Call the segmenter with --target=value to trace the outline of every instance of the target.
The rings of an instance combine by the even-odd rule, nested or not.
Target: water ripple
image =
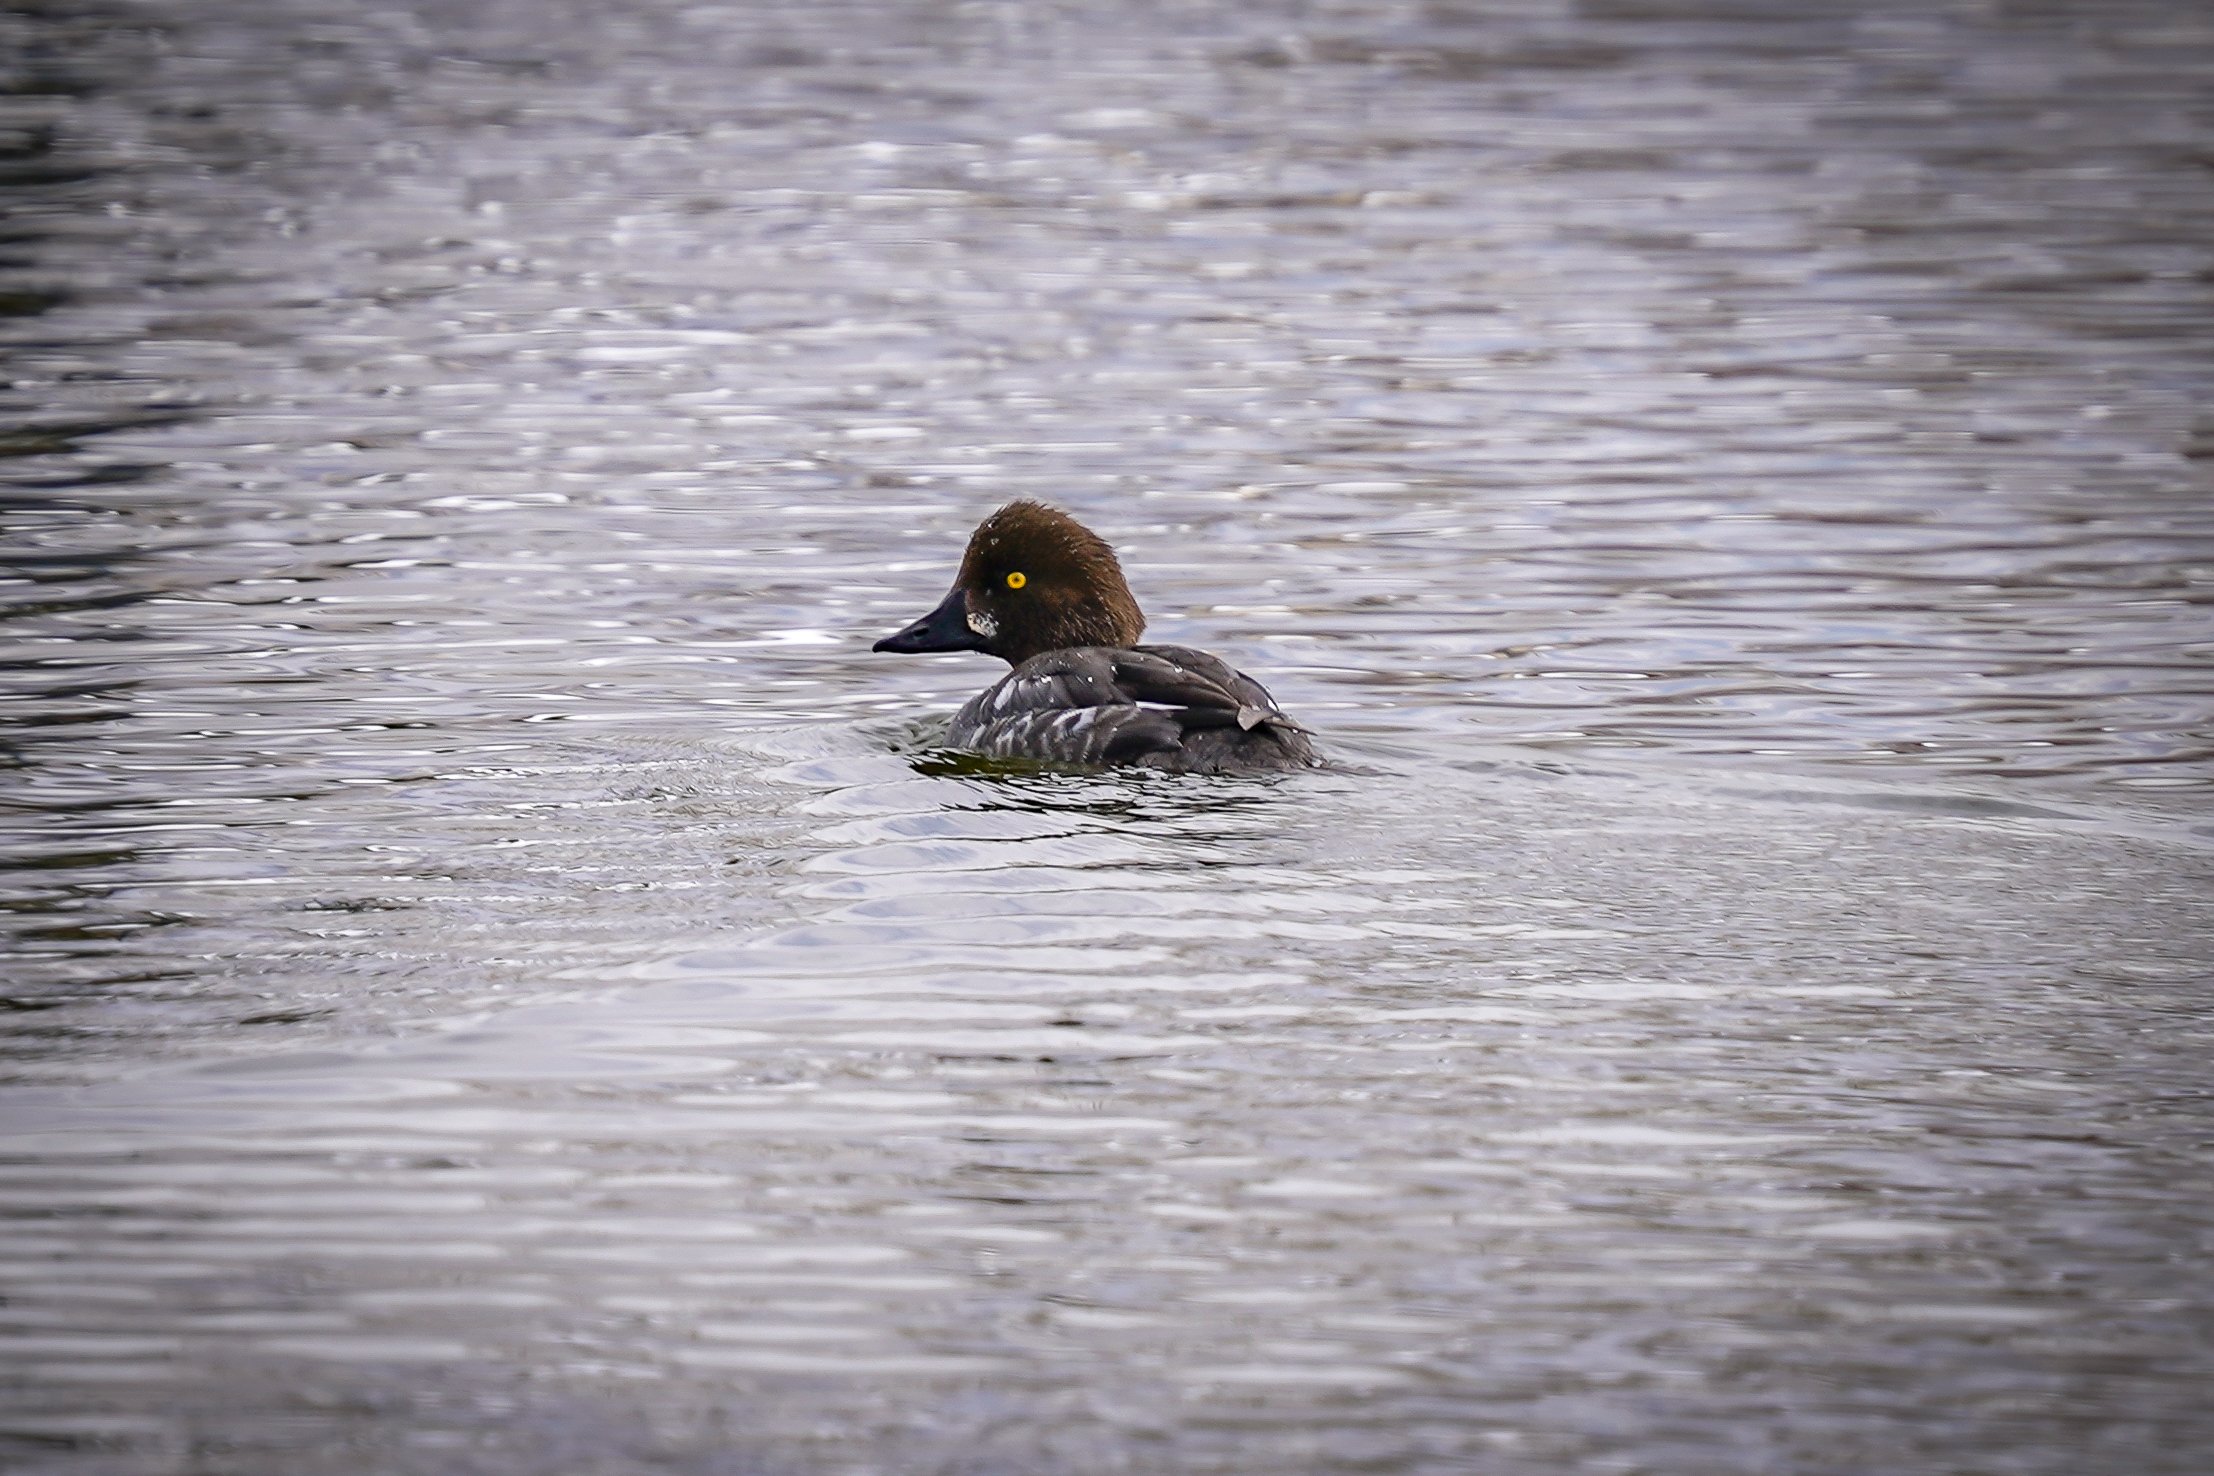
[[[0,919],[7,955],[0,1048],[0,1465],[47,1471],[915,1471],[2188,1471],[2204,1439],[2205,1001],[2214,739],[2209,590],[2207,23],[2161,0],[1952,8],[1774,3],[1020,9],[910,5],[322,7],[173,0],[157,18],[91,3],[0,17],[0,539]],[[1281,785],[1006,772],[934,748],[987,662],[873,657],[868,643],[936,600],[974,516],[1014,494],[1061,501],[1114,537],[1160,638],[1211,646],[1264,677],[1343,762]]]

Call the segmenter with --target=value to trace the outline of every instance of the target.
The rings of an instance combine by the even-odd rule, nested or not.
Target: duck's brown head
[[[1129,646],[1141,636],[1145,622],[1109,545],[1063,511],[1023,499],[1005,505],[980,524],[971,537],[952,590],[936,609],[902,630],[875,643],[873,650],[906,653],[978,650],[1017,665],[1043,652],[1088,645]]]

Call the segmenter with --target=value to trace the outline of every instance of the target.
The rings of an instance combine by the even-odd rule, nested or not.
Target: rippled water
[[[2214,895],[2213,19],[2172,3],[991,4],[30,6],[0,21],[0,304],[8,1022],[0,1088],[0,1465],[25,1472],[233,1473],[2196,1472],[2214,1435],[2208,1000]],[[867,645],[938,598],[971,522],[1011,494],[1053,498],[1115,539],[1159,637],[1214,647],[1262,677],[1342,763],[1283,783],[989,771],[931,748],[989,662],[871,656]]]

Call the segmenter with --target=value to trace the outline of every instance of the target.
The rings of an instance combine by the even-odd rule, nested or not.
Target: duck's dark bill
[[[964,592],[956,587],[937,608],[900,631],[876,642],[872,648],[876,652],[917,653],[984,650],[982,639],[968,626]]]

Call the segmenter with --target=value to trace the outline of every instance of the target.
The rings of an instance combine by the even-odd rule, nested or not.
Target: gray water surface
[[[6,1030],[0,1041],[0,1467],[78,1476],[557,1472],[788,1476],[1158,1473],[2199,1473],[2214,1442],[2214,1114],[2208,1072],[2214,943],[2214,18],[2175,3],[898,4],[161,4],[35,6],[0,19],[0,495]],[[1054,499],[1113,539],[1161,638],[1212,647],[1260,676],[1341,762],[1279,783],[989,769],[934,747],[991,662],[871,656],[868,644],[936,602],[974,520],[1011,495]]]

